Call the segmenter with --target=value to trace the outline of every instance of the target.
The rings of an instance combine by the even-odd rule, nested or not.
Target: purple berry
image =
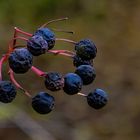
[[[88,60],[92,59],[96,57],[97,49],[95,45],[92,41],[88,39],[83,39],[85,40],[82,40],[77,43],[76,44],[75,46],[76,54],[84,60]]]
[[[69,73],[65,75],[64,80],[64,87],[63,88],[64,92],[70,95],[73,95],[78,93],[82,88],[82,86],[83,84],[81,79],[77,74],[73,73]]]
[[[81,66],[77,67],[76,71],[74,72],[80,76],[82,80],[84,85],[87,85],[92,83],[96,76],[96,75],[95,71],[93,67],[89,65],[79,65]]]
[[[21,48],[19,49],[15,49],[10,55],[8,61],[9,59],[9,65],[12,70],[16,73],[21,73],[19,74],[27,72],[32,66],[33,61],[33,57],[31,53],[25,48]]]
[[[33,34],[36,35],[40,35],[41,36],[47,41],[48,45],[48,49],[52,49],[54,47],[55,43],[55,36],[54,31],[53,33],[50,29],[46,28],[40,28]]]
[[[0,101],[4,103],[9,103],[13,101],[15,99],[16,95],[16,89],[13,84],[9,81],[0,81]]]
[[[87,97],[87,101],[89,105],[90,106],[94,108],[95,109],[99,109],[103,107],[107,104],[108,100],[108,96],[106,92],[101,89],[95,89],[93,92],[89,93]]]
[[[35,111],[41,114],[46,114],[50,113],[53,109],[54,108],[54,104],[55,100],[54,97],[45,92],[39,92],[37,95],[32,98],[32,106]]]
[[[27,42],[27,47],[29,51],[30,51],[32,55],[37,56],[38,56],[45,53],[48,49],[48,44],[46,40],[43,40],[45,39],[41,36],[39,35],[35,35],[31,37]]]
[[[56,72],[48,72],[45,77],[45,84],[46,88],[52,91],[57,91],[62,89],[64,84],[64,80],[61,74],[60,74]]]

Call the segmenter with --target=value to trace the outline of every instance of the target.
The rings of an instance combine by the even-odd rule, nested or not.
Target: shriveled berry
[[[96,75],[95,71],[93,67],[89,65],[81,65],[78,67],[77,68],[75,72],[77,74],[81,77],[82,80],[84,85],[88,85],[88,84],[92,83],[96,76]]]
[[[60,74],[56,72],[48,72],[45,77],[45,84],[46,88],[52,91],[57,91],[62,89],[64,84],[64,80],[61,74]]]
[[[54,47],[55,43],[55,36],[54,32],[47,28],[40,28],[33,34],[35,35],[39,35],[43,37],[47,42],[48,44],[48,48],[51,49]]]
[[[27,42],[27,47],[29,51],[30,51],[32,55],[37,56],[38,56],[45,53],[48,49],[48,44],[46,40],[44,40],[44,38],[42,36],[38,35],[33,35]]]
[[[73,57],[73,63],[75,67],[77,67],[81,65],[89,65],[93,66],[93,60],[92,59],[90,60],[85,60],[80,57],[76,55]]]
[[[16,73],[21,73],[19,74],[27,72],[31,67],[33,62],[33,57],[31,53],[25,48],[21,48],[19,49],[15,49],[10,55],[8,61],[9,59],[9,65],[12,70]]]
[[[37,95],[32,98],[32,106],[35,111],[41,114],[47,114],[52,111],[54,107],[54,103],[55,101],[54,97],[45,92],[39,92]]]
[[[0,81],[0,101],[4,103],[9,103],[13,101],[15,99],[16,95],[16,90],[13,84],[9,81]]]
[[[87,97],[87,101],[89,105],[90,106],[94,108],[95,109],[99,109],[103,107],[107,104],[108,100],[108,96],[106,92],[104,90],[100,89],[95,89],[93,92],[89,93]]]
[[[92,41],[88,39],[83,39],[85,40],[82,40],[77,43],[76,44],[75,46],[76,54],[83,59],[88,60],[92,59],[96,57],[97,49],[95,45]]]
[[[74,73],[69,73],[65,75],[64,80],[64,87],[63,88],[64,92],[70,95],[76,94],[82,89],[82,85],[83,85],[81,78],[76,74]]]

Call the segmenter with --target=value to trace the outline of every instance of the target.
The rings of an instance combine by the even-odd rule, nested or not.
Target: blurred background
[[[140,140],[140,93],[140,66],[139,62],[140,58],[140,0],[60,0],[26,0],[22,1],[14,0],[0,0],[0,55],[4,54],[7,49],[9,40],[13,38],[14,26],[18,27],[23,30],[32,33],[42,24],[50,20],[65,17],[69,17],[69,20],[51,24],[48,27],[75,31],[74,35],[59,32],[55,32],[57,37],[68,38],[77,41],[84,38],[90,38],[96,43],[98,50],[98,54],[94,61],[94,65],[96,70],[97,76],[95,81],[91,85],[83,87],[82,92],[86,94],[98,87],[104,89],[109,95],[109,101],[106,107],[98,111],[89,107],[85,99],[77,95],[69,96],[63,92],[52,93],[44,88],[44,79],[38,77],[30,71],[23,75],[16,75],[16,79],[33,95],[37,94],[40,91],[45,91],[55,96],[56,101],[54,111],[47,115],[42,115],[38,114],[32,109],[30,100],[20,91],[19,91],[16,99],[10,104],[0,104],[0,140],[81,140]],[[63,75],[69,72],[74,72],[75,69],[72,63],[72,59],[62,56],[54,56],[50,54],[46,54],[34,59],[34,65],[43,70],[44,71],[57,71],[63,74]],[[58,41],[56,43],[55,49],[64,49],[73,50],[74,46],[71,44]],[[4,64],[3,71],[3,75],[5,79],[9,78],[7,74],[7,64]],[[18,41],[19,44],[25,44],[25,42]]]

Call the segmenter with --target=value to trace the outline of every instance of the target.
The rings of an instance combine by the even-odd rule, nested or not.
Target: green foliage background
[[[109,102],[106,107],[99,111],[94,110],[87,105],[86,100],[78,96],[70,96],[66,95],[62,92],[52,93],[56,99],[56,106],[53,112],[45,116],[40,115],[33,111],[30,105],[30,100],[28,99],[19,91],[16,99],[13,103],[6,105],[0,103],[0,140],[7,140],[15,139],[26,140],[30,139],[37,140],[51,140],[51,138],[55,140],[136,140],[140,139],[140,87],[140,67],[139,63],[140,57],[140,8],[140,0],[134,0],[70,0],[26,0],[22,1],[16,0],[0,0],[0,53],[1,55],[6,52],[9,40],[12,39],[14,28],[16,26],[24,30],[32,33],[42,24],[49,20],[64,17],[69,17],[69,20],[63,22],[55,23],[49,26],[51,28],[58,28],[75,31],[74,35],[56,32],[56,37],[63,37],[75,40],[77,41],[83,38],[90,38],[95,41],[98,49],[98,55],[94,62],[97,74],[96,81],[92,84],[83,88],[82,92],[87,94],[93,89],[97,87],[105,89],[109,94]],[[57,71],[63,74],[74,71],[71,59],[61,56],[55,56],[46,54],[34,60],[34,65],[45,71]],[[17,80],[32,94],[35,95],[38,91],[46,90],[43,83],[43,79],[37,77],[33,73],[29,72],[24,75],[16,75]],[[69,44],[57,41],[55,49],[66,49],[73,50],[73,46]],[[8,79],[7,71],[7,66],[5,63],[3,71],[3,75],[5,79]],[[44,132],[48,133],[51,135],[43,138]],[[24,120],[29,120],[33,124],[30,125]],[[24,122],[27,127],[23,127],[22,122]],[[25,42],[18,42],[21,44],[25,44]]]

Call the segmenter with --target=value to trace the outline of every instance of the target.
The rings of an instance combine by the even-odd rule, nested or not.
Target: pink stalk
[[[74,56],[74,54],[64,53],[65,52],[60,52],[53,50],[48,50],[47,52],[51,53],[55,55],[59,55],[58,54],[65,56],[72,57]]]
[[[78,43],[75,41],[63,38],[56,38],[55,40],[68,42],[74,44]]]
[[[14,37],[13,38],[17,37],[17,32],[14,27]],[[13,46],[17,45],[16,44],[16,40],[13,40]]]
[[[24,35],[31,37],[33,35],[27,32],[23,31],[20,29],[16,27],[13,28],[17,31],[15,32],[18,32]]]
[[[31,69],[35,74],[41,77],[45,76],[46,74],[46,73],[40,70],[34,66],[32,66]]]
[[[9,52],[11,52],[14,48],[15,44],[13,47],[13,41],[19,39],[26,41],[27,41],[29,40],[24,37],[21,37],[20,36],[13,38],[9,43]]]
[[[6,56],[5,54],[3,57],[2,55],[2,58],[0,60],[0,80],[2,80],[2,67],[4,60],[5,62]]]
[[[30,97],[32,96],[22,87],[21,86],[16,80],[15,80],[13,71],[9,68],[9,74],[10,78],[14,85],[25,93],[25,96],[26,94],[29,98]]]
[[[80,93],[76,93],[79,95],[85,97],[87,97],[87,95],[79,92]]]
[[[75,55],[75,53],[71,51],[67,50],[48,50],[49,52],[58,53],[59,54],[60,53],[64,53],[71,54]]]
[[[44,28],[45,27],[51,23],[59,21],[65,20],[69,19],[66,17],[64,18],[63,18],[52,20],[42,25],[40,28]]]

